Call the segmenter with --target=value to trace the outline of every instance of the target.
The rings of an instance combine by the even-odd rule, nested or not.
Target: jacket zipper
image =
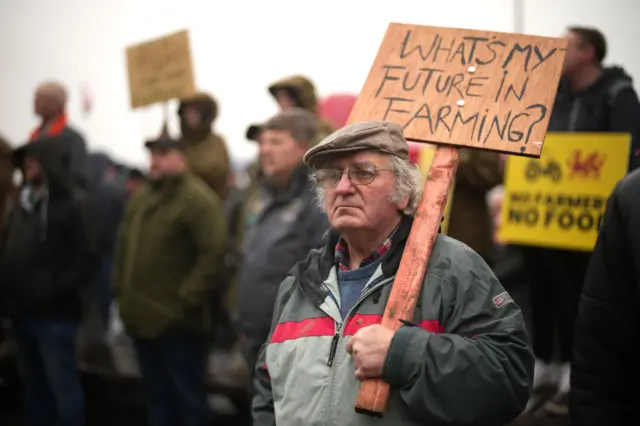
[[[388,282],[393,280],[395,277],[381,277],[376,280],[367,286],[367,288],[356,301],[353,306],[347,314],[345,318],[349,318],[355,309],[370,295],[379,288]],[[336,330],[332,340],[328,359],[327,366],[332,367],[336,353],[338,344],[343,331],[344,319],[343,322],[336,324]]]
[[[335,378],[335,372],[332,367],[336,356],[337,356],[337,348],[343,331],[343,327],[345,323],[344,318],[341,323],[336,323],[336,331],[332,339],[331,346],[327,366],[331,367],[330,378],[328,389],[328,395],[327,399],[329,406],[329,412],[333,413],[331,408],[334,403],[333,398],[333,393]],[[365,290],[356,301],[353,306],[347,314],[345,318],[349,318],[353,312],[357,309],[360,304],[376,290],[394,279],[396,277],[381,277],[369,284]],[[327,424],[335,424],[330,422]]]

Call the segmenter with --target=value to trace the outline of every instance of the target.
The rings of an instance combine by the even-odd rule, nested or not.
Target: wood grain
[[[381,325],[392,330],[397,330],[402,324],[400,320],[412,320],[417,301],[425,274],[428,260],[432,251],[450,191],[455,178],[459,157],[459,149],[454,147],[440,146],[436,150],[419,205],[385,310]],[[362,383],[356,402],[356,412],[381,418],[385,410],[389,392],[389,385],[381,380],[367,380]]]

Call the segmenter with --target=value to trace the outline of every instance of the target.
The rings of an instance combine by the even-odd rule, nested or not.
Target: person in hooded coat
[[[181,141],[184,145],[189,168],[192,173],[203,180],[218,196],[221,200],[225,200],[228,190],[228,178],[230,171],[230,159],[225,142],[221,136],[212,131],[212,125],[218,114],[218,104],[212,96],[203,92],[199,92],[193,96],[181,99],[178,112],[182,135]]]
[[[318,129],[315,143],[319,142],[336,130],[334,125],[329,121],[321,117],[319,113],[318,97],[315,86],[309,78],[301,75],[293,75],[274,82],[268,86],[268,90],[271,95],[278,105],[281,112],[291,108],[303,108],[313,113],[318,118]],[[258,142],[259,135],[262,131],[262,124],[256,123],[251,123],[246,131],[246,135],[247,139]]]
[[[270,85],[268,89],[270,93],[274,98],[282,111],[290,108],[301,107],[315,114],[318,118],[318,130],[316,140],[319,142],[335,130],[334,126],[328,121],[319,117],[318,112],[318,99],[315,86],[309,78],[301,75],[294,75],[275,82]]]
[[[10,331],[14,345],[20,374],[25,386],[25,411],[27,424],[34,426],[60,425],[69,426],[80,426],[84,424],[84,399],[76,362],[76,337],[82,311],[81,295],[83,287],[89,283],[95,265],[88,241],[84,203],[75,190],[73,172],[69,169],[66,156],[58,148],[65,134],[28,143],[14,152],[14,164],[21,169],[24,178],[17,203],[12,209],[0,238],[0,315],[9,319]]]

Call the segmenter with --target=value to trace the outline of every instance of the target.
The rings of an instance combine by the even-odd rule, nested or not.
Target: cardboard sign
[[[405,137],[412,141],[464,146],[539,158],[541,152],[565,56],[567,41],[563,39],[482,31],[420,26],[391,23],[350,118],[350,122],[382,120],[403,124]]]
[[[428,144],[421,149],[418,164],[420,170],[423,176],[423,178],[426,182],[437,147],[437,146]],[[441,233],[447,236],[448,232],[449,219],[451,212],[451,206],[453,202],[453,196],[455,184],[454,182],[451,187],[450,194],[443,213],[443,219],[441,225]]]
[[[195,89],[188,33],[184,30],[158,39],[128,47],[126,51],[131,104],[132,109],[187,96],[194,94]]]
[[[591,251],[594,247],[608,198],[616,184],[627,172],[631,136],[624,134],[598,133],[548,133],[544,152],[539,160],[520,158],[508,158],[506,163],[505,190],[501,225],[499,235],[501,241],[518,244],[562,249]]]

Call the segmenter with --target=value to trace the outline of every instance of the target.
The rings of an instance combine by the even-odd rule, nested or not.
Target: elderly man
[[[312,251],[306,260],[298,264],[280,286],[269,338],[261,350],[254,380],[253,418],[255,426],[274,425],[282,426],[342,424],[347,425],[505,425],[521,413],[528,400],[534,362],[520,309],[507,294],[482,258],[464,244],[442,235],[437,236],[413,319],[394,332],[379,325],[405,246],[419,198],[420,174],[408,161],[408,147],[399,125],[386,122],[366,122],[348,126],[332,134],[305,154],[304,161],[315,169],[313,174],[319,197],[333,229],[323,249]],[[381,421],[353,411],[360,380],[380,377],[392,386],[385,416]]]
[[[45,82],[40,85],[35,92],[34,109],[36,114],[41,120],[41,124],[31,132],[29,140],[33,141],[45,138],[50,139],[55,138],[59,149],[67,164],[71,175],[72,182],[76,187],[87,189],[88,183],[87,148],[83,136],[69,125],[66,112],[67,92],[61,84],[54,82]]]

